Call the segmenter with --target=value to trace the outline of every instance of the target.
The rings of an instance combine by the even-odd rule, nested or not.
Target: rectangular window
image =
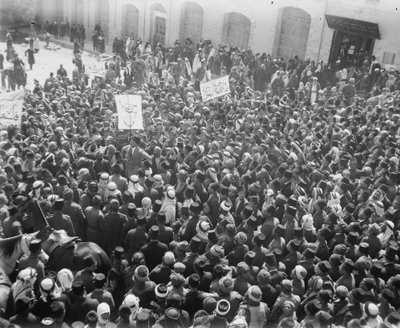
[[[384,52],[383,60],[383,64],[387,64],[392,65],[394,64],[395,56],[395,54],[394,53]]]

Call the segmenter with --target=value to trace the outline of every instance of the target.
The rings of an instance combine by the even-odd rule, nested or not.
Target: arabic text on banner
[[[19,91],[4,93],[0,94],[0,127],[6,127],[12,125],[19,127],[21,127],[21,122],[23,105],[25,92],[23,89]]]
[[[142,105],[141,95],[116,95],[115,98],[117,108],[118,118],[118,130],[144,130],[143,126]]]
[[[200,84],[200,88],[203,101],[205,102],[213,99],[230,93],[229,81],[229,77],[227,74],[226,76]]]

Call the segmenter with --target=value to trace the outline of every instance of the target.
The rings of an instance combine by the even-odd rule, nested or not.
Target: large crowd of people
[[[0,327],[142,327],[187,328],[220,327],[253,328],[259,327],[304,328],[350,327],[391,328],[400,327],[400,267],[399,226],[400,212],[399,131],[400,123],[399,76],[397,71],[386,71],[375,57],[340,58],[332,65],[294,58],[288,61],[202,40],[194,45],[189,39],[168,48],[128,38],[114,41],[114,57],[105,64],[104,77],[88,83],[79,49],[74,50],[75,69],[70,76],[62,66],[41,85],[36,81],[34,89],[26,92],[21,128],[7,127],[0,131],[0,235],[0,255],[7,256],[16,251],[13,242],[19,235],[35,233],[38,212],[29,210],[29,204],[37,203],[50,229],[63,230],[70,238],[98,244],[109,257],[111,266],[101,273],[94,254],[86,254],[79,271],[68,267],[56,271],[50,270],[47,260],[57,248],[46,255],[43,234],[34,234],[10,276],[9,294],[0,303]],[[141,131],[119,131],[114,98],[116,94],[141,94],[145,130]],[[200,83],[229,74],[231,94],[205,103],[201,99]]]

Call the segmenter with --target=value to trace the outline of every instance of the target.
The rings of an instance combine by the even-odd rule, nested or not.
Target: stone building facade
[[[350,55],[362,51],[368,51],[376,55],[382,63],[400,67],[400,44],[397,34],[400,29],[400,3],[396,0],[225,0],[39,0],[34,0],[38,16],[45,20],[67,21],[84,25],[89,38],[96,24],[100,24],[109,43],[115,36],[132,35],[153,43],[159,41],[168,46],[173,44],[176,39],[183,40],[188,36],[196,43],[200,38],[211,40],[213,44],[226,43],[245,49],[250,47],[253,51],[269,53],[276,57],[291,58],[296,55],[301,59],[310,58],[315,60],[334,61],[343,51]]]

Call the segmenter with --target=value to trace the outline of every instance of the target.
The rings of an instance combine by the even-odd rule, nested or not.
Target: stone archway
[[[251,22],[249,18],[242,14],[235,12],[230,13],[226,13],[224,17],[224,21],[222,39],[223,42],[235,47],[246,49],[248,48],[250,34]]]
[[[55,3],[56,6],[55,11],[55,21],[59,23],[64,21],[64,1],[62,0],[56,0]]]
[[[135,6],[131,4],[127,4],[124,8],[123,15],[123,24],[122,33],[127,36],[132,36],[137,39],[139,32],[139,12],[136,6]]]
[[[290,59],[297,55],[301,60],[305,59],[311,22],[311,16],[305,11],[299,8],[290,7],[282,8],[279,28],[277,30],[278,43],[276,49],[276,57],[282,57],[286,60]]]
[[[84,7],[83,0],[75,0],[74,15],[74,23],[77,24],[83,24],[84,22]]]
[[[95,17],[95,24],[101,25],[100,26],[101,30],[104,34],[105,39],[108,40],[109,35],[108,34],[109,30],[108,25],[109,27],[109,1],[107,0],[97,0],[96,4]]]
[[[181,18],[180,27],[180,38],[182,41],[189,37],[195,45],[202,37],[203,21],[203,17],[204,15],[202,7],[196,3],[192,2],[189,2],[182,4]]]
[[[161,43],[162,46],[165,46],[166,32],[166,26],[167,22],[166,15],[166,11],[164,7],[160,4],[156,3],[152,5],[151,10],[151,28],[150,32],[153,48],[154,49],[157,43]]]

